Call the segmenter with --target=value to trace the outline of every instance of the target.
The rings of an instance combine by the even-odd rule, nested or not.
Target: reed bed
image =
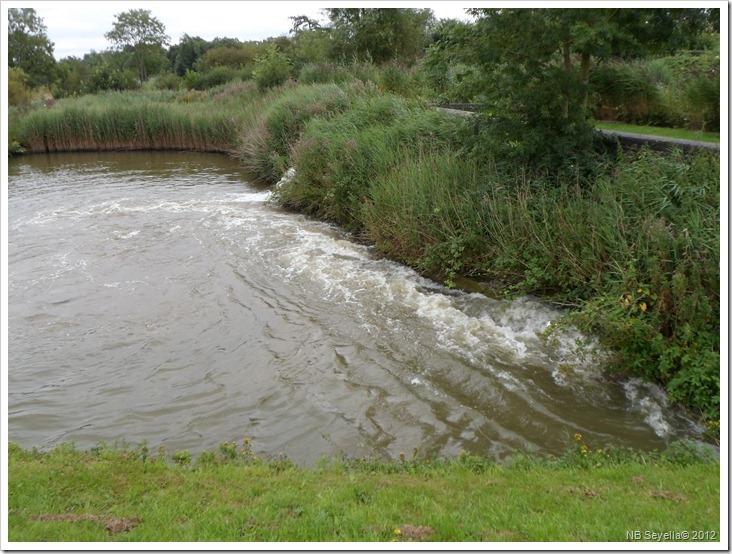
[[[449,281],[460,275],[472,275],[492,282],[507,295],[533,293],[577,308],[566,319],[592,334],[612,353],[609,368],[665,385],[672,400],[689,405],[711,419],[718,420],[720,375],[719,307],[720,261],[719,160],[715,154],[703,153],[688,157],[679,152],[665,156],[645,151],[616,165],[613,171],[598,177],[589,188],[566,182],[558,186],[540,180],[479,167],[459,153],[443,150],[405,157],[397,170],[373,181],[362,215],[366,232],[384,253],[429,273],[439,273]]]
[[[237,121],[228,110],[223,110],[204,102],[185,103],[176,101],[174,96],[161,94],[149,95],[110,94],[103,97],[85,97],[64,100],[49,108],[30,112],[13,127],[19,141],[28,153],[112,150],[131,150],[168,149],[232,153],[236,138]]]

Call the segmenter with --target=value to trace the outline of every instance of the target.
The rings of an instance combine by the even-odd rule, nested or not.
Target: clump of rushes
[[[106,95],[102,98],[90,97],[63,99],[50,108],[31,112],[20,119],[13,127],[15,137],[28,153],[108,150],[177,149],[218,152],[231,152],[235,141],[236,120],[225,110],[209,109],[201,110],[199,106],[171,101],[173,97],[168,95],[125,95],[117,93]]]
[[[283,205],[342,225],[352,231],[369,235],[363,217],[363,208],[370,198],[372,184],[383,176],[397,170],[409,153],[425,149],[447,147],[455,139],[458,122],[418,103],[391,95],[356,97],[351,109],[327,120],[315,119],[307,124],[291,151],[291,163],[297,170],[295,177],[276,193]]]
[[[352,86],[345,89],[335,84],[317,84],[287,89],[273,93],[271,103],[263,108],[261,114],[249,127],[243,128],[240,135],[237,156],[252,175],[263,182],[273,183],[280,179],[284,173],[291,165],[289,159],[290,147],[298,138],[306,122],[314,118],[327,119],[345,110],[349,107],[353,95],[366,91],[367,87]]]
[[[368,200],[363,207],[362,216],[369,235],[374,241],[378,249],[387,255],[431,274],[440,274],[450,281],[459,274],[468,275],[475,271],[484,251],[492,245],[483,232],[485,228],[480,205],[476,200],[479,183],[477,167],[451,148],[436,149],[433,144],[431,149],[400,152],[401,162],[394,171],[383,173],[373,180]]]

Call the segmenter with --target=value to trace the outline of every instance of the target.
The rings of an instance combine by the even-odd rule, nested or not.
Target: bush
[[[260,90],[264,90],[284,84],[291,75],[292,65],[288,58],[281,52],[276,45],[271,45],[264,54],[256,59],[253,78]]]
[[[8,68],[8,102],[10,106],[18,106],[28,104],[32,99],[32,93],[30,89],[27,85],[28,81],[28,76],[22,69],[14,67]]]
[[[183,79],[183,83],[186,88],[190,90],[206,90],[238,80],[248,80],[251,76],[251,72],[246,70],[238,70],[228,67],[216,67],[208,71],[200,72],[188,70]]]
[[[130,70],[122,70],[109,64],[102,64],[93,68],[87,78],[85,78],[82,84],[82,92],[85,94],[94,94],[106,91],[120,91],[131,90],[139,88],[139,84],[135,73]]]
[[[182,79],[175,74],[171,72],[167,72],[153,79],[152,80],[152,85],[155,89],[160,90],[177,90],[181,87],[182,83]]]

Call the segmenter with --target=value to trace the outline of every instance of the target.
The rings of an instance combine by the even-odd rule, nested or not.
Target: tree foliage
[[[58,78],[53,91],[55,97],[73,96],[82,93],[83,82],[89,77],[91,69],[90,65],[83,60],[75,57],[68,57],[61,60],[57,65],[58,71]]]
[[[254,80],[260,90],[271,88],[282,85],[291,75],[292,64],[281,50],[274,44],[268,46],[264,54],[257,58],[253,75]]]
[[[32,86],[50,84],[54,76],[55,60],[53,54],[53,44],[46,35],[47,29],[43,21],[32,8],[8,8],[8,67],[22,69],[27,77],[27,85]]]
[[[326,28],[330,36],[331,48],[331,56],[337,59],[354,60],[368,60],[378,64],[389,61],[398,61],[408,65],[413,64],[422,54],[428,42],[428,33],[435,20],[433,12],[429,9],[383,8],[329,8],[324,10],[330,21],[330,25]],[[304,16],[292,17],[294,30],[305,29],[316,31],[322,28],[317,23]]]
[[[505,160],[532,165],[551,172],[585,162],[592,150],[593,128],[589,121],[588,97],[590,73],[592,66],[616,56],[634,57],[677,43],[681,33],[690,41],[688,33],[701,31],[707,14],[702,10],[594,8],[564,9],[483,9],[476,8],[467,10],[476,20],[469,33],[462,32],[458,37],[464,57],[481,68],[485,109],[479,131],[480,143]]]
[[[168,52],[168,56],[174,73],[179,76],[184,76],[188,70],[193,70],[197,61],[202,57],[209,47],[209,43],[204,39],[198,36],[194,37],[184,34],[181,38],[178,44],[170,47]]]
[[[148,60],[161,50],[163,46],[168,44],[170,39],[165,33],[165,26],[157,19],[151,16],[150,10],[135,9],[115,15],[116,20],[111,31],[104,36],[119,49],[127,49],[131,50],[137,63],[140,82],[145,82],[147,78],[147,70]]]
[[[26,104],[30,102],[32,98],[32,93],[27,85],[28,77],[22,69],[18,67],[10,67],[8,71],[8,104],[11,106],[18,106]]]

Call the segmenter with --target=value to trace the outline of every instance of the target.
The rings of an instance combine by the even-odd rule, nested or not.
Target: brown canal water
[[[498,301],[479,294],[450,290],[384,258],[332,226],[280,210],[268,201],[269,191],[251,185],[236,162],[223,156],[182,153],[98,153],[25,157],[9,160],[8,207],[8,438],[25,447],[49,448],[68,441],[82,448],[117,440],[196,452],[250,436],[255,452],[265,456],[285,455],[305,465],[333,455],[395,457],[416,447],[424,453],[452,456],[463,450],[500,460],[519,450],[561,454],[575,432],[597,447],[612,444],[659,450],[672,440],[699,434],[700,427],[668,404],[660,389],[634,380],[619,381],[603,378],[599,366],[571,354],[576,337],[565,335],[551,347],[536,336],[560,313],[535,300]]]

